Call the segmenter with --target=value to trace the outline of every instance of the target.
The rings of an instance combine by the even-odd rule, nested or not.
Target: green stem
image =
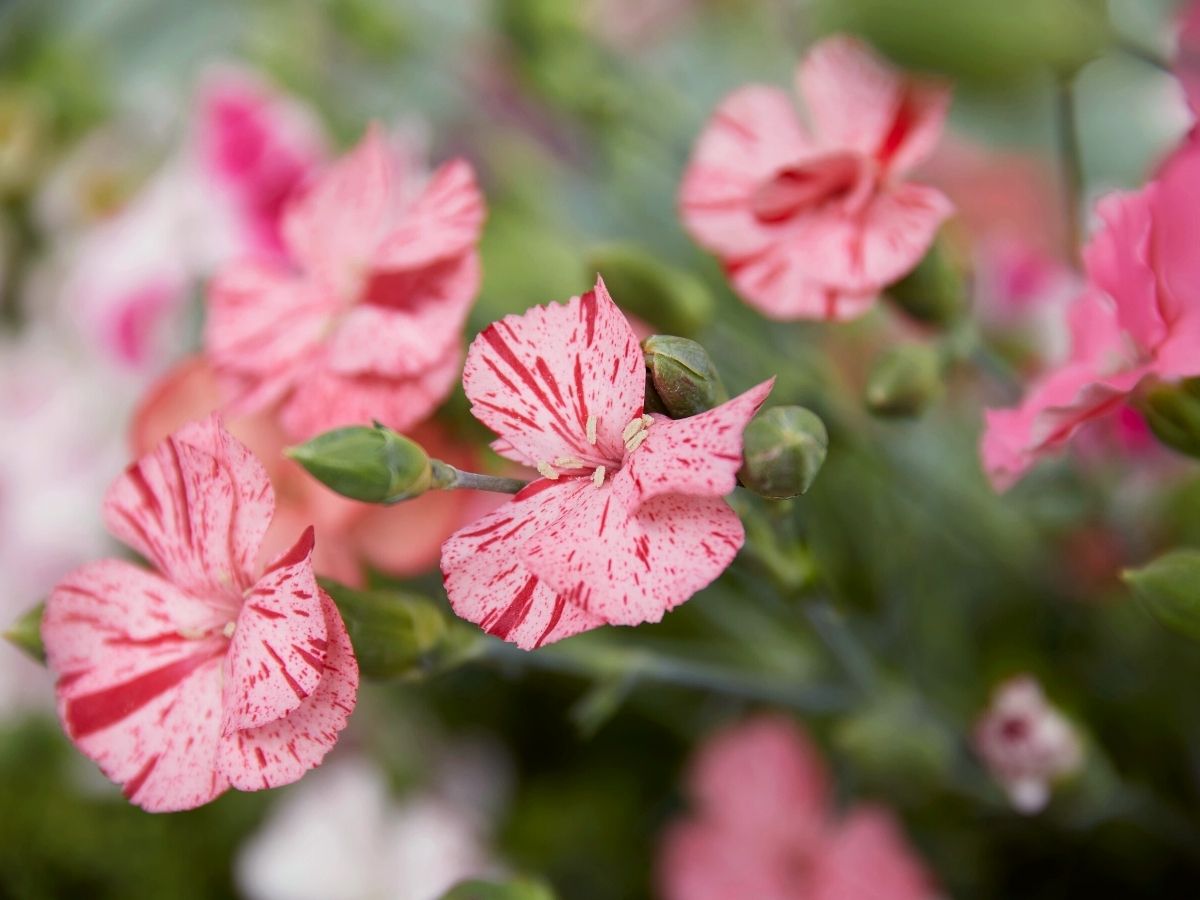
[[[466,489],[511,494],[516,494],[530,483],[520,479],[501,477],[463,471],[440,460],[431,460],[430,464],[433,472],[433,486],[443,490]]]
[[[1078,138],[1075,103],[1071,77],[1063,76],[1058,79],[1055,85],[1055,114],[1057,129],[1058,153],[1063,195],[1063,202],[1067,225],[1066,245],[1067,257],[1079,266],[1082,241],[1082,208],[1084,183],[1080,144]]]
[[[751,672],[696,660],[661,654],[647,649],[592,645],[578,642],[523,652],[504,642],[492,641],[484,650],[482,658],[499,664],[515,664],[522,668],[557,672],[592,679],[623,677],[645,680],[786,707],[808,714],[825,714],[845,710],[853,699],[845,689],[830,685],[795,685],[769,673]]]

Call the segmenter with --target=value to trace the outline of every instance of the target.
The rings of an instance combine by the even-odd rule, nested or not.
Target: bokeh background
[[[980,472],[976,447],[983,405],[1012,402],[1019,379],[1062,351],[1062,311],[1076,284],[1059,157],[1062,73],[1071,76],[1085,198],[1139,185],[1191,124],[1178,84],[1155,63],[1171,57],[1176,4],[1162,0],[445,0],[286,2],[5,0],[0,7],[0,621],[13,621],[75,564],[114,550],[100,525],[100,496],[128,458],[128,418],[154,381],[198,346],[213,223],[147,205],[147,191],[187,146],[199,87],[216,66],[251,71],[311,110],[334,148],[350,146],[371,119],[401,130],[438,160],[461,154],[475,164],[488,200],[483,286],[468,332],[508,313],[581,292],[612,254],[638,253],[691,278],[704,300],[673,310],[651,289],[616,297],[655,328],[701,339],[735,391],[777,373],[776,401],[809,405],[831,429],[829,461],[809,496],[785,504],[746,503],[761,528],[731,571],[661,625],[586,645],[610,654],[593,666],[500,653],[429,678],[367,685],[350,729],[325,767],[297,785],[265,794],[230,794],[195,812],[153,817],[127,805],[57,729],[48,675],[14,648],[0,646],[0,898],[431,898],[465,875],[525,872],[545,877],[565,899],[612,900],[652,896],[659,833],[683,805],[680,774],[693,747],[710,729],[763,706],[794,707],[829,757],[842,799],[876,798],[896,811],[948,897],[1192,897],[1200,876],[1200,655],[1133,605],[1117,575],[1165,547],[1200,539],[1200,483],[1195,468],[1156,446],[1136,419],[1092,431],[1079,450],[998,499]],[[677,219],[675,193],[692,144],[720,96],[752,80],[787,86],[806,46],[834,29],[859,32],[902,64],[956,79],[950,129],[920,177],[947,190],[961,209],[945,238],[969,277],[971,347],[947,377],[933,406],[917,420],[872,419],[861,402],[866,370],[883,347],[927,333],[890,306],[847,326],[767,323],[731,295],[716,263],[690,244]],[[1087,768],[1036,818],[1016,814],[970,752],[969,733],[994,684],[1014,672],[1034,672],[1087,738]],[[814,712],[804,693],[832,670],[800,598],[837,610],[868,652],[865,689],[846,707]],[[638,668],[642,651],[732,666],[778,696],[670,685]],[[115,344],[94,293],[166,269],[183,300],[140,307]],[[409,578],[403,587],[441,599],[437,577]],[[461,395],[440,416],[467,429]]]

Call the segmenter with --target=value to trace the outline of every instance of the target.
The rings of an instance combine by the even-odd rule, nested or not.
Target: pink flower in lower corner
[[[50,668],[56,675],[59,716],[68,735],[134,803],[152,812],[198,807],[230,788],[257,790],[293,782],[324,759],[355,706],[359,677],[352,647],[335,604],[317,585],[312,569],[313,532],[309,527],[294,546],[260,572],[257,557],[274,508],[273,492],[262,465],[212,417],[178,431],[126,471],[110,488],[103,508],[108,529],[153,564],[152,571],[115,558],[84,565],[56,585],[47,602],[42,631]]]
[[[839,818],[832,807],[830,778],[816,748],[796,725],[783,718],[763,716],[730,727],[707,740],[692,763],[688,787],[692,813],[667,829],[659,856],[658,879],[663,900],[919,900],[935,896],[932,880],[906,841],[892,814],[875,806],[857,806]]]
[[[1170,381],[1200,375],[1196,349],[1200,344],[1200,259],[1193,250],[1194,237],[1200,227],[1200,144],[1190,143],[1167,162],[1156,180],[1137,193],[1111,195],[1102,201],[1098,209],[1103,226],[1084,252],[1088,289],[1070,310],[1071,352],[1066,362],[1033,384],[1019,408],[987,411],[981,450],[984,468],[998,490],[1012,486],[1035,461],[1064,447],[1083,425],[1117,412],[1146,378]]]
[[[949,100],[949,90],[938,83],[913,79],[893,69],[857,39],[841,36],[826,39],[812,49],[797,72],[797,85],[809,111],[813,131],[805,129],[787,92],[770,86],[752,85],[734,92],[721,103],[698,142],[680,189],[680,210],[685,225],[697,242],[720,257],[737,292],[764,314],[779,319],[848,319],[866,312],[881,288],[907,274],[922,258],[953,206],[939,190],[903,181],[903,176],[931,153],[939,137]]]
[[[644,356],[629,324],[599,280],[594,290],[563,305],[553,304],[503,319],[484,330],[470,346],[463,381],[474,415],[500,436],[492,447],[508,458],[536,468],[541,476],[499,509],[453,535],[442,547],[442,572],[454,612],[495,635],[529,649],[605,624],[633,625],[656,620],[713,581],[731,562],[745,540],[741,522],[722,497],[733,490],[742,459],[742,431],[772,388],[768,381],[708,412],[679,421],[644,414]]]
[[[462,327],[481,280],[477,246],[485,210],[471,167],[461,159],[444,164],[424,182],[391,151],[381,131],[373,126],[358,146],[320,175],[306,192],[289,202],[284,210],[283,239],[294,266],[248,262],[227,268],[210,288],[205,338],[207,354],[231,403],[229,412],[240,415],[281,403],[281,420],[292,438],[301,439],[334,427],[376,419],[401,431],[422,420],[447,396],[458,374]]]

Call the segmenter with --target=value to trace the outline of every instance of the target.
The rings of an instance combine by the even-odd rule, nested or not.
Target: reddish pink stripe
[[[878,158],[885,163],[890,161],[895,154],[908,138],[917,121],[917,111],[912,85],[906,85],[903,90],[897,110],[888,132],[884,138],[877,153]]]
[[[269,654],[276,662],[283,677],[299,699],[304,700],[309,696],[290,673],[282,659],[272,646],[264,640],[262,644]]]
[[[180,683],[199,667],[224,652],[222,646],[216,646],[145,673],[121,684],[68,700],[64,712],[66,729],[73,738],[80,739],[110,726],[129,716]]]
[[[159,761],[160,756],[156,753],[147,762],[138,773],[125,784],[122,793],[126,799],[132,799],[144,784]]]
[[[521,624],[527,616],[532,602],[532,596],[538,583],[537,576],[530,576],[522,588],[510,603],[494,626],[488,629],[488,633],[505,639],[514,628]]]
[[[311,554],[315,541],[313,528],[310,524],[295,545],[285,554],[264,571],[264,576],[302,562]]]

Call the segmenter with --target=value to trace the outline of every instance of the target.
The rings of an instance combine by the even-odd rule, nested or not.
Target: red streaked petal
[[[310,696],[283,718],[260,727],[236,731],[223,737],[219,749],[219,768],[234,787],[244,791],[275,787],[296,781],[307,771],[318,766],[336,742],[356,704],[359,681],[359,671],[347,631],[334,602],[323,592],[319,592],[320,612],[328,642],[319,682]]]
[[[594,464],[610,464],[624,455],[622,432],[631,419],[641,413],[644,394],[644,362],[636,335],[600,281],[593,292],[571,299],[567,304],[536,307],[519,316],[509,316],[485,329],[471,344],[462,379],[474,415],[506,441],[527,465],[571,455]],[[597,444],[587,441],[587,421],[595,417]]]
[[[567,514],[583,493],[594,489],[589,480],[577,479],[562,482],[536,481],[510,502],[457,532],[443,544],[441,565],[450,602],[457,615],[477,624],[487,632],[529,650],[604,624],[597,616],[587,614],[541,582],[521,562],[520,548],[553,521]]]
[[[403,220],[391,229],[380,243],[373,257],[373,265],[380,270],[414,269],[471,252],[479,239],[485,215],[485,205],[471,165],[463,160],[452,160],[437,168],[415,201],[405,212]]]
[[[270,566],[256,585],[246,593],[226,659],[222,725],[223,733],[261,726],[287,716],[317,690],[326,662],[327,633],[320,592],[312,570],[313,530],[310,526],[295,545]]]

